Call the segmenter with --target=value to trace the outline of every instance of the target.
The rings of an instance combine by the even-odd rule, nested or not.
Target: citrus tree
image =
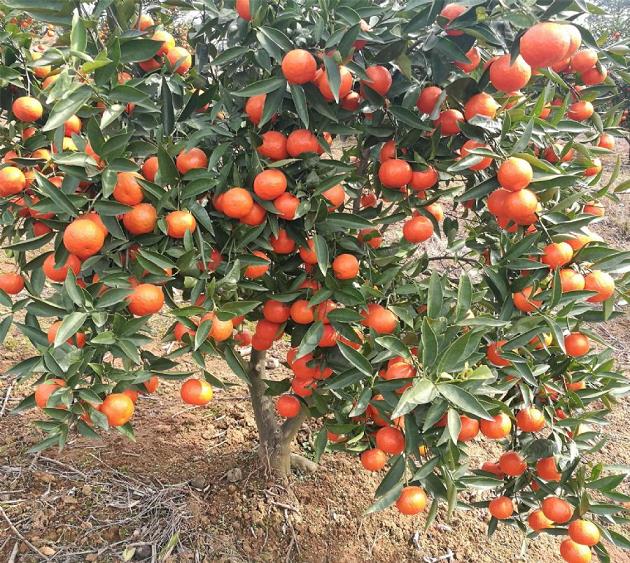
[[[622,113],[612,78],[627,77],[625,51],[602,49],[579,20],[589,3],[472,1],[464,5],[434,1],[303,0],[170,3],[190,12],[189,50],[179,45],[161,23],[161,11],[129,10],[129,3],[49,1],[5,2],[0,73],[4,127],[0,133],[4,155],[0,178],[2,242],[17,269],[0,277],[3,337],[15,325],[38,351],[4,374],[34,383],[34,392],[15,409],[41,408],[40,428],[48,435],[35,449],[62,446],[73,431],[92,438],[112,428],[130,437],[137,393],[154,392],[161,378],[182,379],[181,398],[192,405],[207,405],[220,381],[206,369],[206,355],[219,354],[249,389],[259,435],[258,451],[263,464],[282,478],[305,460],[291,453],[291,444],[305,418],[320,426],[313,443],[315,461],[328,449],[354,452],[366,470],[385,472],[370,513],[394,504],[403,515],[427,511],[429,525],[442,505],[452,514],[465,488],[487,489],[491,530],[503,519],[530,534],[569,535],[559,550],[570,563],[608,558],[600,537],[626,548],[629,542],[609,525],[623,523],[623,471],[593,461],[604,442],[599,428],[627,384],[595,325],[615,318],[628,287],[629,252],[615,250],[588,228],[604,216],[603,197],[615,202],[629,182],[618,183],[619,161],[602,180],[602,156],[612,153]],[[472,440],[496,441],[504,453],[476,468],[469,465],[468,448]],[[286,362],[291,378],[267,378],[266,351],[290,341]],[[26,10],[34,25],[53,24],[57,42],[48,45],[13,18]],[[198,367],[197,375],[177,371],[180,357],[190,355]],[[168,354],[151,345],[159,337],[178,343]],[[169,318],[167,334],[155,334],[157,314]],[[251,345],[249,360],[240,353]]]

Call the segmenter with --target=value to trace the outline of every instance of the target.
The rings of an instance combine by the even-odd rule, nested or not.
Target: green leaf
[[[263,79],[248,86],[239,91],[233,93],[234,96],[243,97],[250,97],[261,94],[267,94],[274,91],[286,88],[286,80],[277,78],[270,78],[266,79]]]
[[[330,213],[324,223],[327,228],[334,228],[342,231],[348,229],[356,229],[373,228],[372,222],[356,214],[344,213]]]
[[[120,58],[121,62],[125,63],[140,62],[148,60],[154,56],[162,46],[162,42],[144,38],[136,38],[122,42],[121,41],[120,50]]]
[[[402,481],[405,471],[405,456],[399,455],[393,459],[389,470],[379,485],[375,492],[375,497],[380,498]]]
[[[433,271],[430,278],[428,291],[427,310],[427,316],[430,318],[435,318],[439,317],[442,306],[443,299],[442,280],[440,275],[437,271]]]
[[[314,244],[314,248],[317,258],[319,269],[325,277],[329,264],[329,257],[328,244],[325,238],[321,235],[315,234],[313,237]]]
[[[423,378],[416,378],[412,386],[404,391],[395,408],[391,416],[392,419],[402,416],[412,411],[417,405],[430,403],[435,397],[437,393],[437,388],[429,379]]]
[[[42,131],[50,131],[62,125],[84,105],[90,98],[92,94],[91,88],[86,85],[82,85],[64,99],[58,101],[53,107],[50,113],[46,124],[42,127]]]
[[[236,59],[241,59],[246,53],[250,52],[250,48],[243,46],[236,46],[223,51],[209,63],[214,66],[220,66],[229,62]]]
[[[466,315],[470,309],[472,301],[472,283],[469,277],[466,273],[461,273],[458,288],[456,310],[455,317],[456,315],[456,320],[462,320]]]
[[[313,351],[318,345],[323,335],[324,325],[320,320],[311,325],[307,331],[303,336],[295,358],[299,359]]]
[[[386,493],[381,497],[374,503],[365,511],[365,515],[381,511],[387,508],[396,502],[399,497],[403,487],[403,483],[401,481],[395,485]]]
[[[475,415],[487,420],[492,420],[492,417],[476,398],[476,397],[457,385],[445,383],[437,385],[440,395],[441,395],[450,402],[461,409],[465,412]]]
[[[339,93],[341,82],[340,70],[338,65],[331,56],[325,55],[323,57],[326,75],[331,92],[336,102],[339,103]]]
[[[167,136],[173,132],[175,124],[174,108],[173,103],[173,97],[167,80],[165,76],[162,76],[161,89],[161,96],[162,126],[164,134]]]
[[[337,344],[342,354],[351,365],[356,368],[364,374],[370,377],[372,376],[374,371],[369,361],[361,354],[345,343],[339,341]]]
[[[52,200],[55,205],[60,211],[68,214],[73,217],[77,215],[77,210],[72,202],[65,193],[53,184],[38,171],[36,174],[37,183],[40,187],[43,194]]]
[[[82,313],[76,312],[74,313],[70,313],[63,321],[57,332],[53,346],[57,348],[66,342],[70,338],[72,338],[83,325],[88,316],[87,313]]]
[[[226,362],[234,374],[242,380],[249,385],[251,384],[250,377],[247,371],[242,362],[240,355],[236,353],[232,347],[228,346],[223,351],[224,358]]]
[[[297,113],[305,128],[309,128],[309,116],[307,102],[303,87],[299,85],[295,85],[291,84],[290,89]]]
[[[87,32],[83,21],[78,12],[75,12],[72,22],[72,26],[70,38],[70,44],[71,50],[79,52],[84,52],[87,45]]]
[[[324,425],[319,431],[316,436],[314,442],[314,461],[318,463],[326,448],[328,441],[327,434],[327,430]]]

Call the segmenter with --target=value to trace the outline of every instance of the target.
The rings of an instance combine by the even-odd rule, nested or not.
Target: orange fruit
[[[427,498],[426,494],[422,488],[417,486],[405,486],[402,490],[400,495],[396,502],[396,507],[401,514],[408,515],[414,515],[420,513],[425,509],[427,502]]]
[[[152,376],[151,378],[143,382],[143,384],[145,388],[148,393],[154,393],[157,389],[159,385],[159,378],[156,376]]]
[[[586,48],[575,53],[571,59],[571,67],[574,72],[582,73],[594,67],[598,61],[597,51],[590,48]]]
[[[489,73],[491,83],[497,90],[508,93],[519,90],[525,86],[529,81],[531,77],[531,68],[520,54],[511,65],[510,54],[506,54],[499,57],[492,62]]]
[[[269,131],[261,135],[262,143],[257,149],[260,155],[275,161],[286,159],[288,157],[287,146],[287,137],[281,133],[276,131]]]
[[[313,239],[307,239],[307,247],[300,247],[299,252],[300,257],[304,263],[309,264],[317,264],[317,256],[315,250],[315,244]]]
[[[363,324],[379,334],[390,334],[395,331],[395,330],[398,325],[398,320],[395,314],[387,308],[377,304],[369,304],[366,311],[363,312],[364,318]]]
[[[587,563],[591,561],[592,557],[590,549],[588,546],[579,544],[571,539],[566,539],[561,542],[560,549],[560,554],[567,563]]]
[[[272,299],[266,301],[263,306],[262,312],[265,319],[274,323],[281,324],[287,321],[290,315],[290,305]]]
[[[141,14],[136,24],[136,28],[142,31],[144,31],[151,27],[155,26],[155,23],[149,14]]]
[[[222,200],[221,204],[223,213],[229,217],[237,219],[241,218],[247,215],[252,209],[254,201],[250,193],[242,187],[235,187],[228,190],[222,194]]]
[[[7,167],[0,169],[0,196],[5,197],[15,195],[23,191],[26,186],[26,178],[23,172],[15,166],[8,166]]]
[[[322,196],[331,204],[328,208],[329,211],[333,211],[337,209],[342,206],[345,202],[346,196],[346,192],[341,184],[338,184],[322,192]]]
[[[584,277],[584,289],[590,291],[595,291],[598,293],[588,298],[587,301],[597,303],[602,302],[610,298],[614,293],[615,287],[615,283],[612,277],[607,273],[599,270],[595,270]]]
[[[512,499],[506,496],[502,496],[495,498],[490,501],[488,507],[490,514],[495,518],[501,520],[511,517],[514,511],[514,508]]]
[[[503,215],[505,211],[504,207],[506,198],[510,193],[509,191],[501,188],[495,190],[488,195],[487,201],[487,205],[488,209],[492,214],[496,216]]]
[[[213,312],[209,312],[202,316],[199,323],[206,321],[211,321],[211,327],[207,337],[219,342],[222,342],[230,338],[233,332],[233,325],[232,320],[221,321]]]
[[[411,243],[420,243],[429,239],[434,234],[434,228],[432,222],[426,217],[420,215],[416,217],[413,217],[405,222],[403,226],[403,236],[405,240]]]
[[[250,0],[236,0],[235,9],[239,16],[243,19],[247,21],[251,21]]]
[[[376,92],[382,96],[386,96],[392,84],[392,77],[390,72],[385,67],[378,65],[372,65],[374,66],[369,66],[364,70],[368,78],[360,81],[362,87],[365,86]]]
[[[105,235],[101,227],[91,220],[84,218],[78,218],[73,221],[65,228],[63,236],[63,243],[68,252],[83,260],[98,253],[104,245]]]
[[[516,192],[511,192],[506,195],[503,204],[503,215],[509,219],[513,219],[517,221],[529,218],[536,212],[538,205],[538,199],[535,193],[528,189],[524,188]]]
[[[91,221],[98,226],[103,233],[105,238],[109,233],[109,232],[98,213],[94,212],[87,212],[79,218]]]
[[[588,353],[590,349],[590,342],[587,336],[578,332],[573,332],[566,336],[564,342],[567,355],[574,357],[579,357]]]
[[[321,347],[332,347],[337,345],[337,340],[339,339],[339,335],[337,331],[329,324],[325,324],[323,328],[323,332],[318,345]]]
[[[444,29],[447,30],[447,35],[454,36],[460,36],[464,34],[464,32],[460,30],[449,29],[449,24],[458,18],[462,14],[467,11],[467,7],[457,3],[450,3],[445,6],[440,13],[440,15],[449,21],[444,25]]]
[[[65,380],[57,378],[41,383],[36,387],[34,396],[37,407],[42,408],[46,408],[50,396],[56,391],[66,385]]]
[[[256,279],[261,277],[265,275],[269,269],[269,264],[256,264],[247,266],[244,272],[244,277],[250,279]],[[259,250],[252,251],[252,255],[270,262],[270,260],[267,255],[263,252]]]
[[[467,156],[470,154],[469,151],[479,148],[489,149],[489,145],[473,140],[468,140],[463,145],[460,150],[460,154],[462,158]],[[468,168],[471,170],[479,171],[488,168],[492,163],[493,158],[489,157],[479,157],[481,159],[479,163],[471,165]],[[412,185],[413,188],[413,182]]]
[[[464,107],[464,116],[467,121],[469,121],[474,117],[478,115],[494,119],[496,115],[497,109],[501,106],[494,99],[492,96],[484,92],[482,92],[472,96],[466,103]]]
[[[573,25],[569,24],[564,24],[564,28],[570,39],[569,49],[567,54],[569,57],[576,53],[581,45],[582,41],[581,33],[578,28]]]
[[[425,170],[413,171],[410,183],[411,188],[416,191],[423,191],[432,188],[438,182],[439,178],[438,172],[432,166],[428,166]]]
[[[532,299],[532,287],[527,287],[519,292],[513,293],[513,301],[515,306],[520,312],[531,313],[541,307],[543,301]],[[542,290],[538,289],[534,294],[534,295],[538,294]]]
[[[536,432],[541,430],[546,425],[543,413],[535,407],[528,407],[521,410],[516,414],[516,421],[519,429],[524,432]]]
[[[290,133],[286,141],[286,150],[291,157],[296,158],[307,153],[318,153],[320,148],[319,143],[316,137],[312,132],[305,129],[298,129]]]
[[[557,144],[553,144],[545,148],[543,153],[543,157],[549,162],[553,163],[562,162],[567,162],[573,159],[575,152],[573,148],[569,149],[561,158],[561,155],[564,149],[564,145]]]
[[[379,471],[385,467],[388,458],[386,454],[381,450],[377,448],[373,448],[365,451],[361,453],[360,459],[362,466],[368,471]]]
[[[279,229],[277,237],[272,235],[270,238],[270,243],[274,251],[278,254],[289,254],[295,251],[296,245],[294,240],[290,238],[290,237],[285,229]]]
[[[532,512],[528,517],[528,523],[530,527],[533,531],[539,531],[543,529],[547,529],[553,527],[553,522],[547,518],[541,510],[537,509]]]
[[[300,397],[305,398],[311,396],[313,392],[317,387],[317,382],[313,379],[306,379],[300,380],[295,378],[292,382],[291,387],[294,393]]]
[[[571,539],[578,544],[588,546],[593,546],[600,542],[600,533],[598,527],[593,523],[586,520],[580,519],[574,521],[569,524],[568,529],[569,535]]]
[[[171,211],[166,217],[166,232],[169,237],[178,238],[184,238],[187,232],[192,235],[197,227],[197,222],[191,211]]]
[[[388,188],[400,188],[406,185],[411,181],[413,173],[412,169],[408,162],[400,159],[394,158],[387,160],[380,165],[378,173],[379,179],[384,186]]]
[[[597,146],[611,150],[614,150],[615,146],[615,137],[610,134],[606,133],[602,133],[598,139]]]
[[[71,137],[72,134],[80,134],[82,125],[80,118],[75,115],[73,115],[65,121],[64,126],[64,135],[67,137]]]
[[[197,406],[202,406],[207,404],[213,399],[213,390],[211,385],[204,379],[191,378],[184,382],[180,390],[180,396],[185,403]]]
[[[349,69],[342,65],[339,66],[340,82],[338,95],[339,99],[343,99],[351,92],[353,83],[353,77]],[[315,80],[321,94],[327,101],[332,102],[335,98],[329,83],[327,73],[322,71],[319,77]]]
[[[124,425],[132,418],[134,411],[134,403],[128,395],[121,393],[113,393],[105,397],[105,398],[99,409],[107,418],[109,426],[116,427]]]
[[[346,253],[339,255],[333,260],[332,267],[334,274],[337,279],[344,280],[354,279],[359,274],[359,262],[355,256]]]
[[[590,86],[599,84],[605,81],[608,73],[606,67],[601,67],[601,72],[596,66],[580,74],[580,79],[584,85]]]
[[[443,207],[438,203],[436,202],[431,204],[424,206],[424,209],[430,213],[434,217],[437,222],[441,222],[444,218],[444,212]]]
[[[501,347],[508,341],[506,340],[500,340],[496,342],[493,342],[487,345],[486,354],[487,359],[493,364],[498,367],[506,367],[512,363],[508,360],[504,359],[500,354]]]
[[[561,267],[567,264],[572,260],[573,254],[573,249],[568,243],[564,242],[558,243],[551,243],[544,247],[541,262],[553,269]]]
[[[495,415],[491,421],[483,419],[480,422],[480,429],[483,435],[488,438],[496,440],[505,438],[509,435],[512,427],[511,418],[504,413],[500,413]]]
[[[279,415],[280,416],[286,418],[292,418],[298,415],[301,409],[301,404],[298,398],[292,395],[285,395],[280,396],[276,401],[276,409]]]
[[[42,266],[42,269],[47,278],[53,281],[60,282],[65,281],[68,270],[72,270],[75,276],[78,275],[81,268],[81,263],[78,257],[71,254],[68,257],[64,265],[56,265],[53,252],[47,256]]]
[[[440,131],[443,136],[450,136],[458,134],[460,131],[459,123],[464,121],[464,116],[460,111],[453,109],[442,110],[437,119],[432,122],[436,128],[440,128]]]
[[[549,481],[560,481],[561,477],[561,473],[558,471],[554,457],[546,457],[538,460],[536,464],[536,472],[538,476],[542,479]]]
[[[295,301],[290,307],[290,316],[293,321],[298,324],[311,324],[314,320],[314,312],[308,301],[304,299],[300,299]]]
[[[253,186],[255,194],[263,200],[274,200],[287,190],[287,180],[285,175],[281,170],[275,169],[269,169],[261,172],[255,177]]]
[[[523,474],[527,468],[527,462],[516,452],[510,451],[501,455],[499,459],[499,466],[502,472],[507,475],[515,477]]]
[[[142,202],[144,198],[143,189],[137,181],[137,179],[142,177],[138,173],[132,172],[119,172],[117,175],[117,181],[112,195],[116,201],[125,205],[132,206],[136,205]]]
[[[420,112],[427,114],[432,114],[435,109],[438,99],[442,93],[442,89],[436,86],[429,86],[422,90],[417,100],[416,105]]]
[[[461,428],[458,437],[458,441],[462,442],[466,442],[472,440],[477,436],[479,432],[480,424],[478,420],[469,417],[465,415],[461,415],[460,418]]]
[[[20,121],[25,122],[34,122],[41,118],[43,114],[43,107],[37,99],[29,96],[22,96],[15,100],[12,105],[12,111],[15,118]]]
[[[569,268],[559,270],[559,274],[562,292],[579,291],[584,289],[585,283],[585,278],[579,273]]]
[[[533,179],[533,170],[531,166],[526,160],[516,157],[510,157],[500,164],[497,174],[497,178],[502,187],[508,191],[515,192],[527,187]]]
[[[252,207],[249,213],[243,217],[240,218],[240,222],[247,225],[252,226],[256,226],[261,224],[265,221],[267,213],[265,209],[260,205],[258,203],[254,202]]]
[[[157,212],[154,206],[148,203],[141,203],[132,207],[134,208],[124,214],[122,218],[123,224],[128,232],[135,235],[147,234],[153,232],[157,223]]]
[[[472,46],[466,53],[466,57],[471,61],[467,63],[459,62],[455,62],[455,66],[466,73],[470,73],[477,68],[481,61],[481,57],[479,51],[476,46]]]
[[[573,514],[573,507],[566,501],[557,497],[552,496],[546,498],[542,501],[541,506],[544,515],[555,523],[561,524],[569,521]]]
[[[536,24],[525,32],[520,40],[520,56],[533,68],[547,67],[562,60],[568,55],[571,44],[571,38],[565,26],[561,24],[553,22],[541,22]]]
[[[570,105],[567,112],[567,116],[571,119],[578,121],[583,121],[590,118],[594,112],[594,108],[591,102],[587,101],[577,101]]]
[[[261,94],[249,97],[245,105],[245,113],[247,114],[248,118],[254,125],[258,125],[262,118],[265,103],[266,99],[266,94]]]
[[[481,470],[491,473],[497,476],[498,478],[503,479],[505,476],[501,470],[498,463],[495,463],[487,461],[482,464]]]
[[[603,166],[601,160],[597,158],[591,160],[592,165],[587,167],[584,171],[584,175],[588,177],[598,175],[601,171]]]
[[[205,153],[201,149],[194,147],[187,151],[183,150],[179,153],[176,159],[176,166],[180,174],[185,174],[191,170],[196,169],[203,169],[207,167],[208,163],[208,159]]]
[[[312,81],[316,77],[317,67],[317,63],[314,57],[308,51],[301,49],[293,49],[284,56],[281,63],[282,72],[289,84],[304,84]]]
[[[190,53],[183,47],[172,47],[167,52],[166,56],[168,63],[168,67],[171,72],[175,72],[181,75],[186,74],[190,69],[192,65],[192,58]]]
[[[405,438],[400,429],[391,426],[387,426],[378,430],[375,435],[376,447],[388,454],[393,455],[397,455],[403,452],[405,448]]]
[[[133,291],[128,297],[128,308],[131,313],[136,316],[144,316],[158,313],[161,309],[164,303],[164,296],[162,288],[156,285],[145,283],[136,286]]]
[[[583,207],[583,212],[596,216],[601,217],[605,216],[605,210],[604,206],[597,202],[592,201]]]
[[[280,217],[286,220],[293,220],[295,216],[300,203],[300,200],[292,194],[285,192],[275,199],[273,203]]]
[[[25,284],[23,276],[19,274],[15,273],[5,273],[0,275],[0,290],[1,290],[10,295],[14,295],[19,293],[23,289]]]
[[[380,247],[383,241],[383,239],[380,235],[379,231],[375,229],[367,228],[359,231],[358,240],[374,249],[376,249]]]
[[[341,101],[341,107],[346,110],[354,112],[359,108],[361,103],[361,99],[360,95],[356,92],[350,91]]]
[[[168,51],[175,47],[175,40],[173,36],[169,33],[163,30],[156,30],[151,38],[154,41],[159,41],[163,43],[160,48],[155,55],[157,57],[168,53]]]

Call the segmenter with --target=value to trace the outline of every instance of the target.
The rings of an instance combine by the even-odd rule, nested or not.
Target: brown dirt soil
[[[514,561],[559,562],[559,539],[545,534],[529,544],[527,554],[521,554],[522,536],[516,528],[502,525],[491,539],[486,538],[486,510],[458,511],[450,522],[446,522],[443,510],[430,530],[424,531],[425,517],[403,517],[392,509],[363,517],[381,477],[365,473],[354,456],[340,453],[326,453],[317,474],[295,476],[292,497],[260,473],[255,452],[256,433],[246,389],[238,385],[218,390],[209,408],[186,407],[179,398],[177,382],[163,382],[155,395],[140,397],[134,421],[137,440],[132,442],[113,431],[97,442],[74,437],[63,452],[49,450],[38,456],[26,452],[42,435],[31,423],[39,417],[35,411],[0,420],[0,561],[39,561],[35,548],[55,562],[153,560],[178,561],[325,561],[338,562],[379,561],[448,561],[490,563]],[[628,413],[630,402],[624,399],[610,418],[609,441],[597,458],[605,463],[630,464]],[[629,197],[624,197],[622,204],[610,205],[607,218],[597,230],[618,247],[630,248]],[[622,369],[630,368],[630,319],[625,317],[601,329],[614,347]],[[12,328],[0,358],[1,370],[28,356],[30,345]],[[0,410],[6,397],[9,408],[30,392],[30,385],[22,384],[9,388],[9,382],[0,378]],[[495,454],[487,443],[479,442],[470,447],[471,467],[476,467]],[[221,360],[209,359],[208,371],[230,383],[238,382]],[[305,425],[298,436],[299,448],[308,456],[312,429]],[[629,556],[611,547],[613,562],[630,561]],[[484,493],[475,492],[462,495],[462,502],[481,498]],[[628,178],[630,170],[626,164],[622,174]],[[618,149],[625,161],[625,146]],[[192,367],[182,361],[182,371]]]

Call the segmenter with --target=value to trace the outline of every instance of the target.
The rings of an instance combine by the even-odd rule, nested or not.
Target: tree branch
[[[267,386],[263,380],[265,373],[266,352],[252,349],[250,363],[249,373],[251,382],[250,387],[250,395],[256,423],[261,440],[261,445],[276,442],[279,432],[279,426],[275,417],[273,400],[265,394]]]

